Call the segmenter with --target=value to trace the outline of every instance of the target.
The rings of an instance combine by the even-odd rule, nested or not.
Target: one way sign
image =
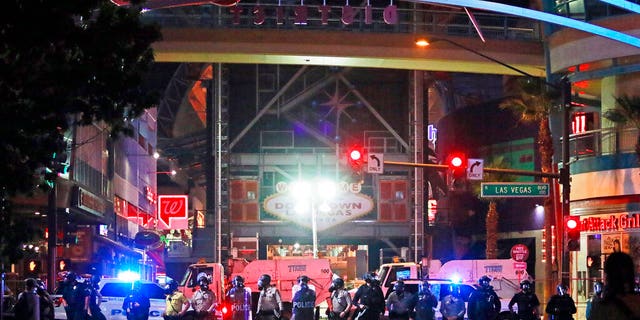
[[[483,180],[483,159],[468,159],[467,174],[467,179],[472,180]]]

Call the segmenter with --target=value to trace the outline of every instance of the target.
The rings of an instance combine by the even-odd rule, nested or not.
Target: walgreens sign
[[[158,222],[157,229],[161,230],[166,229],[188,229],[188,197],[185,195],[160,195],[158,198]]]

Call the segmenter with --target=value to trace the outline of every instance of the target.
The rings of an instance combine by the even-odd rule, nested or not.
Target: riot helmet
[[[336,278],[332,280],[332,284],[331,286],[335,289],[339,289],[344,288],[344,280],[341,278]]]
[[[267,274],[262,274],[258,280],[257,284],[259,288],[259,289],[264,288],[266,288],[270,286],[271,276]]]
[[[422,294],[422,295],[431,293],[430,292],[430,286],[429,282],[425,280],[418,285],[418,294]]]
[[[567,286],[563,284],[559,284],[556,289],[558,295],[563,295],[567,294],[568,290]]]
[[[176,280],[170,279],[171,280],[167,281],[165,288],[165,293],[170,294],[177,290],[178,288],[178,283]]]
[[[210,284],[210,281],[208,275],[204,272],[202,272],[198,274],[197,278],[198,284],[202,286],[203,284],[206,285]]]
[[[603,289],[603,283],[600,281],[596,281],[595,283],[594,281],[593,288],[594,294],[599,295],[602,293]]]
[[[482,276],[478,281],[478,285],[479,283],[480,287],[485,288],[485,289],[489,287],[491,280],[488,276],[484,275],[486,276]]]
[[[365,274],[363,278],[364,278],[365,282],[371,285],[379,285],[379,281],[375,272],[371,272],[366,274]]]
[[[531,283],[529,280],[526,279],[522,281],[521,280],[520,287],[524,293],[530,293],[532,288],[531,287]]]
[[[245,281],[243,277],[239,275],[237,275],[233,278],[232,282],[233,286],[237,288],[239,288],[244,287],[245,283]]]
[[[396,293],[400,294],[404,293],[405,289],[405,285],[404,281],[400,280],[396,281],[393,288]]]
[[[308,276],[304,275],[302,275],[298,277],[298,283],[302,291],[304,291],[308,289],[309,288],[308,284],[309,280],[310,280]]]

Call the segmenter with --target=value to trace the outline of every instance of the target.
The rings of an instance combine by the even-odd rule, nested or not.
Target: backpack
[[[380,288],[381,287],[373,286],[369,289],[368,295],[367,293],[368,298],[368,302],[367,305],[375,310],[380,312],[384,311],[385,305],[385,300],[382,291]]]

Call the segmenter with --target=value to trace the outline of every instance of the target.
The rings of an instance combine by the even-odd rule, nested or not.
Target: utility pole
[[[55,288],[56,274],[56,266],[57,234],[57,202],[56,204],[57,196],[57,177],[56,177],[51,188],[48,193],[48,207],[47,211],[48,233],[48,256],[47,289],[49,292],[53,292]]]

